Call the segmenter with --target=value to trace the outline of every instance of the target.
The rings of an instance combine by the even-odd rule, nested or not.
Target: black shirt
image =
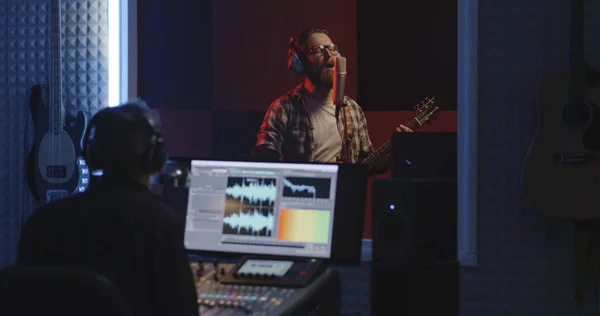
[[[199,314],[193,277],[183,243],[184,226],[183,219],[158,196],[145,187],[131,183],[99,183],[87,192],[45,205],[35,212],[27,222],[22,232],[18,253],[18,265],[55,265],[90,269],[108,278],[118,287],[135,315],[144,316],[195,316]]]

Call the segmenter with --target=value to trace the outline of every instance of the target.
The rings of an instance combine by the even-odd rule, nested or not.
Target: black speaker
[[[423,263],[398,267],[382,266],[374,263],[372,267],[371,315],[427,316],[432,315],[459,316],[460,293],[459,288],[459,272],[460,266],[457,260]]]
[[[372,187],[372,224],[373,262],[385,265],[397,266],[402,264],[427,263],[441,261],[455,260],[457,256],[457,185],[455,179],[384,179],[374,181]]]
[[[436,315],[443,311],[443,315],[452,316],[459,314],[459,264],[457,260],[457,188],[455,179],[388,179],[374,181],[372,188],[372,230],[373,258],[371,268],[371,305],[372,315]]]

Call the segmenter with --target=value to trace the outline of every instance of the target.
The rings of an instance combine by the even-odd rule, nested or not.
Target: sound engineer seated
[[[30,217],[23,229],[18,252],[18,265],[47,265],[83,268],[92,270],[108,278],[119,288],[134,315],[150,316],[198,315],[197,297],[193,277],[183,243],[184,225],[173,209],[158,196],[150,191],[150,182],[152,175],[162,170],[167,159],[166,147],[153,114],[141,99],[116,107],[103,109],[91,119],[84,140],[84,158],[91,170],[102,170],[103,176],[85,192],[43,206]]]

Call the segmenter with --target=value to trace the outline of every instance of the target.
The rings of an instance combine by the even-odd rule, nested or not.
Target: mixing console
[[[235,316],[306,315],[313,313],[317,315],[339,315],[340,302],[339,275],[331,270],[327,270],[309,285],[303,288],[288,288],[280,287],[221,284],[220,280],[233,268],[235,264],[220,264],[216,262],[209,263],[201,262],[190,264],[196,278],[196,286],[201,316]]]

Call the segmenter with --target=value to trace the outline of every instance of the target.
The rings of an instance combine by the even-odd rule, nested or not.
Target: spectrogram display
[[[278,221],[277,239],[283,241],[311,243],[320,243],[327,244],[329,241],[330,211],[316,210],[292,209],[280,209]]]
[[[330,197],[331,179],[329,178],[296,177],[285,177],[283,180],[283,197],[327,199]]]

